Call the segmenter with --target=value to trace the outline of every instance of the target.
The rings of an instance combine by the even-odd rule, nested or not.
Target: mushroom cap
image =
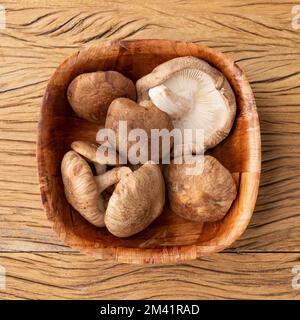
[[[96,158],[97,153],[97,149],[101,145],[96,142],[86,141],[82,141],[78,140],[71,143],[71,148],[78,153],[89,160],[93,162],[97,162],[97,156]]]
[[[225,76],[219,71],[211,66],[206,62],[194,57],[180,57],[168,61],[158,66],[149,74],[138,80],[136,84],[138,96],[138,102],[150,99],[160,109],[168,113],[173,120],[174,127],[181,129],[204,129],[204,148],[206,149],[214,147],[228,135],[231,129],[234,119],[236,111],[236,103],[234,94]],[[196,149],[195,140],[184,142],[193,144],[194,151]]]
[[[143,129],[147,133],[148,139],[148,144],[142,147],[148,148],[148,159],[150,158],[151,152],[151,129],[166,129],[170,132],[173,128],[172,121],[167,114],[159,109],[150,101],[145,102],[141,105],[139,105],[135,102],[126,98],[116,98],[111,104],[108,110],[105,124],[105,128],[111,128],[116,134],[116,143],[115,147],[121,154],[120,145],[122,143],[127,143],[127,152],[137,141],[128,141],[127,136],[119,136],[119,121],[127,121],[127,128],[128,134],[133,129]],[[110,144],[114,147],[114,141],[109,140]],[[172,148],[172,140],[169,147]],[[171,150],[165,150],[166,154]],[[160,157],[165,156],[160,153]],[[159,151],[162,151],[161,146]],[[126,156],[123,153],[122,156]]]
[[[106,210],[105,221],[106,226],[111,233],[118,237],[128,237],[141,231],[147,227],[155,219],[161,214],[164,206],[165,198],[165,187],[163,177],[159,167],[155,163],[148,161],[137,170],[124,177],[117,185],[110,199]]]
[[[222,166],[220,162],[213,157],[206,155],[204,158],[203,172],[197,175],[186,175],[186,168],[193,168],[194,164],[174,164],[174,161],[169,165],[165,167],[164,173],[166,180],[170,205],[172,211],[180,216],[189,220],[200,222],[213,222],[222,219],[226,214],[230,208],[237,194],[237,190],[235,182],[231,174],[226,168]]]
[[[109,157],[108,154],[105,158],[99,153],[97,151],[101,144],[95,142],[79,140],[71,143],[71,148],[89,161],[93,162],[96,168],[96,174],[101,175],[107,172],[107,166],[114,166],[118,167],[123,165],[119,160],[119,154],[114,150],[112,146],[108,147],[112,150],[115,156]],[[140,164],[136,165],[128,164],[128,167],[133,171],[138,169],[142,165]],[[160,166],[160,167],[162,171],[162,167]]]
[[[78,76],[72,81],[68,88],[67,94],[68,100],[73,109],[78,116],[92,122],[103,123],[110,103],[116,98],[121,97],[127,97],[136,101],[136,90],[133,82],[117,71],[96,71],[98,72],[85,73]]]
[[[68,151],[63,158],[61,166],[62,177],[64,186],[65,194],[68,201],[72,206],[75,209],[87,220],[92,224],[98,227],[104,227],[104,216],[105,210],[103,204],[103,200],[100,194],[91,169],[87,162],[79,155],[73,151]]]
[[[101,165],[118,166],[120,165],[119,160],[119,155],[115,151],[113,146],[106,146],[106,149],[110,148],[113,152],[115,156],[110,157],[107,153],[103,155],[98,152],[98,148],[102,145],[97,142],[85,141],[80,140],[72,142],[71,147],[72,149],[87,159],[97,164]],[[105,141],[106,145],[107,145],[108,141]]]
[[[92,161],[94,165],[96,172],[97,176],[106,172],[107,168],[105,163],[100,163],[97,159],[97,150],[100,145],[96,142],[84,141],[75,141],[71,143],[71,148],[75,151],[81,155],[88,161]]]

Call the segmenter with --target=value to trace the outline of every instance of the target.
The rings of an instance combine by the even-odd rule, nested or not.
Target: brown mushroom
[[[108,109],[105,127],[113,130],[116,134],[116,142],[108,139],[111,145],[115,147],[123,156],[127,156],[132,164],[139,164],[132,162],[129,155],[124,153],[128,152],[131,147],[137,142],[135,141],[128,141],[128,136],[120,134],[119,125],[121,121],[127,121],[127,130],[128,134],[132,129],[143,129],[147,135],[147,143],[142,144],[140,149],[147,150],[148,157],[144,162],[150,159],[151,151],[151,130],[156,129],[161,130],[166,128],[169,133],[173,128],[171,120],[167,114],[154,106],[149,100],[139,105],[135,102],[126,98],[118,98],[113,101]],[[172,140],[170,143],[170,149],[166,148],[165,153],[162,155],[162,147],[161,149],[162,140],[160,136],[157,146],[160,158],[168,154],[172,145]],[[127,149],[125,151],[120,149],[120,145],[127,145]]]
[[[74,151],[78,153],[82,156],[88,161],[90,161],[94,164],[97,176],[98,175],[103,174],[107,169],[106,163],[100,163],[97,159],[97,150],[100,145],[99,144],[95,142],[85,141],[76,141],[72,142],[71,147]]]
[[[138,80],[136,84],[138,96],[138,102],[150,99],[158,108],[165,112],[172,118],[174,127],[184,131],[184,129],[203,129],[204,141],[204,149],[212,148],[225,138],[229,133],[233,124],[236,111],[236,104],[234,94],[227,80],[223,74],[204,61],[194,57],[180,57],[168,61],[158,66],[149,74]],[[185,144],[191,145],[195,153],[199,148],[195,139],[195,133]],[[203,146],[200,146],[201,151]]]
[[[129,174],[120,181],[116,186],[115,190],[109,200],[105,217],[105,225],[112,234],[118,237],[128,237],[141,231],[151,224],[153,220],[157,218],[162,212],[165,200],[165,187],[163,178],[160,168],[154,163],[150,161],[147,162],[137,170]]]
[[[85,73],[78,76],[72,81],[68,88],[67,94],[68,100],[73,109],[78,116],[92,122],[103,123],[110,103],[116,98],[121,97],[127,97],[133,100],[136,100],[136,90],[132,81],[116,71],[96,71],[98,72]]]
[[[73,151],[69,151],[65,155],[62,161],[61,168],[62,176],[66,198],[71,205],[75,209],[87,220],[92,224],[98,227],[104,227],[104,218],[105,210],[103,200],[101,193],[110,186],[117,183],[128,174],[132,171],[127,167],[118,167],[106,172],[103,174],[98,176],[94,176],[89,165],[80,155]]]
[[[201,222],[213,222],[222,219],[226,214],[230,208],[237,194],[236,186],[231,173],[214,158],[208,155],[204,157],[203,172],[198,174],[187,175],[187,169],[195,167],[195,164],[174,164],[174,159],[171,164],[165,167],[164,175],[166,180],[170,205],[172,211],[180,216],[189,220]]]
[[[86,141],[80,141],[80,140],[72,142],[71,147],[72,149],[84,157],[87,161],[91,161],[94,165],[96,170],[97,176],[103,173],[107,170],[107,166],[120,166],[124,165],[125,159],[123,159],[120,161],[118,152],[111,146],[106,146],[105,149],[110,148],[111,154],[107,152],[103,155],[96,151],[102,145],[96,142]],[[141,165],[133,165],[129,163],[128,167],[133,171],[137,170]],[[105,143],[107,144],[107,140]]]

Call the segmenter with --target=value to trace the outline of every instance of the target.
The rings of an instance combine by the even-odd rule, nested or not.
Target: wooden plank
[[[230,299],[300,299],[300,289],[292,289],[292,280],[295,275],[291,272],[293,267],[300,264],[300,254],[231,254],[227,253],[215,254],[208,258],[189,263],[175,265],[135,266],[105,262],[81,255],[66,253],[50,253],[44,254],[22,253],[0,253],[0,265],[6,269],[6,290],[0,291],[0,299],[99,299]]]
[[[232,250],[245,251],[299,251],[300,239],[300,181],[300,164],[298,159],[300,151],[300,111],[299,107],[300,91],[300,60],[299,41],[300,31],[293,30],[291,24],[291,9],[294,3],[289,1],[260,2],[256,1],[184,1],[155,1],[147,2],[140,0],[132,2],[124,1],[75,1],[8,1],[3,4],[6,9],[7,27],[0,31],[0,150],[0,251],[53,251],[70,250],[58,241],[42,211],[36,175],[35,152],[36,128],[41,100],[47,81],[57,65],[69,54],[79,48],[92,45],[98,42],[123,38],[160,38],[177,39],[207,44],[228,54],[245,70],[251,82],[257,101],[261,121],[263,154],[262,179],[256,210],[250,226],[240,241],[235,244]]]

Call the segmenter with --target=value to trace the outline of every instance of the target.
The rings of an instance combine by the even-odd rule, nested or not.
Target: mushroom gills
[[[173,120],[174,127],[182,130],[187,129],[204,129],[204,142],[218,132],[219,128],[224,127],[228,116],[227,113],[226,98],[223,94],[223,90],[218,90],[211,76],[204,72],[198,69],[186,68],[175,73],[161,84],[149,89],[149,96],[153,103],[160,109],[168,114]],[[195,141],[185,141],[185,143],[195,143]]]

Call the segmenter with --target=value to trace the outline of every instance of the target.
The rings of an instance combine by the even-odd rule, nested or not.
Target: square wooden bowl
[[[68,57],[56,70],[48,83],[43,101],[38,129],[37,159],[42,201],[47,215],[60,239],[66,244],[81,251],[95,255],[100,258],[130,263],[171,263],[190,260],[225,249],[238,239],[246,228],[252,215],[255,206],[259,185],[261,158],[261,148],[259,122],[253,93],[243,72],[236,64],[223,54],[205,46],[176,41],[160,40],[133,40],[102,43],[97,46],[81,50]],[[161,216],[145,230],[129,238],[124,239],[116,238],[104,228],[97,228],[87,222],[68,203],[65,198],[60,168],[62,157],[70,148],[70,143],[75,140],[95,140],[99,126],[78,118],[71,109],[66,96],[67,87],[73,79],[80,74],[100,70],[117,70],[134,81],[150,72],[159,64],[179,56],[193,56],[203,59],[222,72],[228,79],[235,93],[238,107],[235,123],[229,136],[210,152],[226,167],[231,171],[238,185],[238,195],[230,210],[223,220],[213,223],[196,223],[185,220],[171,213],[167,206]]]

